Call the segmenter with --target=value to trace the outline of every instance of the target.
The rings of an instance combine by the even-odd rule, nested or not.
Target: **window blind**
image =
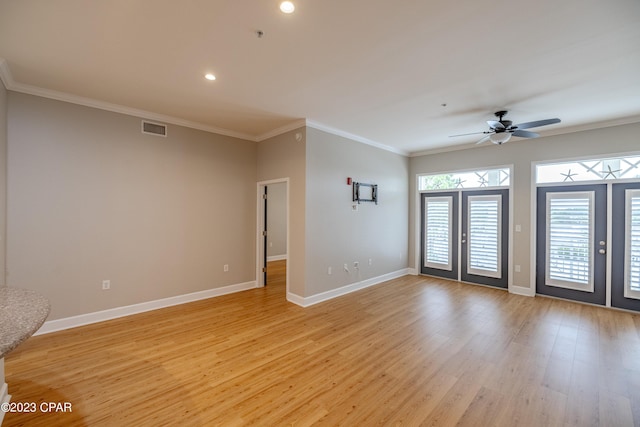
[[[574,193],[569,197],[564,197],[561,192],[548,200],[547,215],[547,258],[547,282],[569,282],[581,285],[589,285],[591,281],[591,253],[592,229],[592,197],[588,197],[585,193]]]
[[[451,270],[451,250],[452,246],[451,237],[451,229],[452,197],[436,197],[426,199],[425,206],[425,258],[424,262],[426,267],[445,269]]]
[[[627,233],[626,252],[627,258],[625,264],[626,270],[626,284],[629,290],[636,292],[640,292],[640,190],[634,190],[627,193]]]
[[[469,197],[469,211],[468,262],[469,272],[476,270],[482,270],[486,276],[486,272],[500,273],[500,226],[501,222],[500,215],[500,200],[493,196],[486,198],[485,196]]]

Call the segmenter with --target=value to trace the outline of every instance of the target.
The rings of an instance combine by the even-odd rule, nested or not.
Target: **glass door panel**
[[[458,279],[458,192],[448,192],[444,193],[422,193],[421,212],[421,220],[422,224],[421,231],[421,273],[431,275],[453,279]]]
[[[591,243],[593,239],[593,231],[594,191],[588,192],[555,192],[547,193],[546,200],[546,258],[545,285],[593,292],[593,247]]]
[[[473,274],[501,278],[501,208],[501,195],[471,196],[468,200],[468,243],[467,272]]]

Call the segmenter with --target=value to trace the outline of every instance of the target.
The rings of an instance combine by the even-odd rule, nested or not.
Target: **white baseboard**
[[[413,275],[415,276],[419,275],[419,273],[418,269],[414,268],[410,268],[408,269],[408,273],[409,275]]]
[[[291,302],[302,307],[306,307],[305,302],[305,298],[293,293],[289,292],[287,292],[287,296],[286,297],[287,301]]]
[[[343,287],[307,297],[300,297],[299,295],[288,292],[287,296],[287,300],[302,307],[306,307],[335,298],[341,296],[369,287],[379,284],[386,281],[405,276],[409,274],[409,268],[400,270],[344,286]]]
[[[186,303],[210,298],[255,288],[256,281],[248,282],[181,295],[137,304],[126,306],[54,320],[45,322],[44,324],[34,335],[44,334],[72,328],[113,319],[162,308]]]
[[[267,262],[278,261],[282,260],[286,260],[288,256],[286,255],[288,254],[285,254],[281,255],[267,256]]]
[[[508,289],[509,293],[510,293],[523,296],[534,297],[535,295],[535,289],[530,288],[528,287],[512,286]]]

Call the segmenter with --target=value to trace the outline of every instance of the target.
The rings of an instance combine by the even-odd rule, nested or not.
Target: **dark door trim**
[[[264,187],[264,216],[263,239],[263,285],[266,286],[267,282],[268,244],[268,237],[267,235],[268,231],[267,227],[268,209],[268,187],[266,184]]]

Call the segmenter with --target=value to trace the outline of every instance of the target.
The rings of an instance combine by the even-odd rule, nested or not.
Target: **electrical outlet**
[[[519,272],[517,273],[521,272],[521,266],[519,265],[515,265],[515,272]]]
[[[357,269],[359,268],[359,263],[360,262],[356,261],[354,263],[354,268]]]
[[[227,264],[226,263],[223,267],[223,271],[226,272],[230,271],[229,270],[229,265]]]
[[[332,275],[332,268],[330,265],[327,270],[327,274],[330,275]]]
[[[102,290],[109,290],[110,288],[110,280],[103,280],[102,283]]]
[[[371,266],[372,266],[372,260],[370,257],[368,260],[368,265]]]

